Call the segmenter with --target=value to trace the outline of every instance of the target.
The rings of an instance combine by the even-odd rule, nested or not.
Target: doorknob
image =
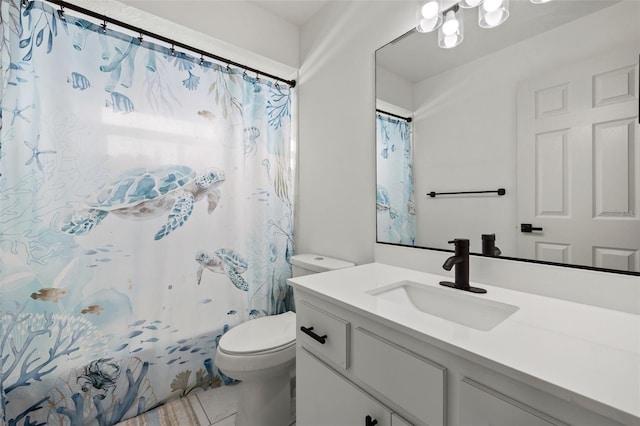
[[[530,233],[533,231],[541,231],[544,229],[541,227],[533,227],[533,225],[531,224],[522,223],[520,227],[521,232],[526,233]]]

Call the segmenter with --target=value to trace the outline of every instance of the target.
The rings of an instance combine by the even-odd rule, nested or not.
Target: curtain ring
[[[175,49],[173,44],[172,43],[170,50],[170,52],[171,56],[175,56],[176,54]]]
[[[231,73],[232,71],[230,65],[231,64],[227,64],[226,69],[228,73]]]
[[[61,20],[65,20],[64,10],[64,6],[60,5],[60,8],[58,12],[58,15]]]
[[[101,25],[102,29],[102,33],[106,33],[107,29],[107,24],[106,19],[103,19],[103,23]]]
[[[200,65],[204,65],[204,56],[205,55],[201,54],[200,61]]]
[[[27,8],[29,4],[29,0],[22,0],[21,5],[22,3],[22,6],[26,8],[26,6]]]
[[[141,45],[143,42],[143,35],[141,31],[139,34],[139,35],[138,39]]]
[[[260,81],[260,78],[258,72],[256,72],[256,78],[255,76],[256,82],[258,82]]]

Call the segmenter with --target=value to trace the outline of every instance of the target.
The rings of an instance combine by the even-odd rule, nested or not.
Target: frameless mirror
[[[536,5],[527,0],[511,0],[509,18],[498,27],[487,29],[478,27],[478,8],[458,9],[464,28],[463,42],[453,49],[438,48],[438,31],[423,33],[412,30],[376,51],[376,94],[377,242],[450,251],[449,239],[470,238],[472,253],[640,275],[640,126],[638,120],[638,64],[640,49],[640,3],[636,0],[558,0]]]

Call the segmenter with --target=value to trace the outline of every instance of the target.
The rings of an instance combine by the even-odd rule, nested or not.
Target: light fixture
[[[436,30],[442,22],[441,0],[428,0],[418,4],[417,15],[417,22],[416,31],[423,33],[430,32]]]
[[[449,0],[421,0],[418,4],[416,11],[417,26],[415,31],[423,33],[431,32],[438,29],[438,45],[443,48],[451,48],[460,44],[464,39],[462,11],[469,8],[478,7],[478,23],[481,28],[494,28],[505,22],[509,16],[509,0],[460,0],[454,4]],[[531,3],[538,4],[546,3],[553,0],[530,0]],[[443,10],[443,4],[447,4],[447,8]]]
[[[457,4],[444,12],[444,23],[440,26],[438,34],[438,45],[442,48],[452,48],[460,44],[463,40],[463,28],[462,11]]]
[[[509,0],[485,0],[479,8],[479,26],[483,28],[494,28],[505,22],[509,15]]]

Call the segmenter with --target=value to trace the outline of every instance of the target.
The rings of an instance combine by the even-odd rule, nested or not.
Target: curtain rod
[[[412,117],[405,117],[388,112],[380,109],[376,109],[376,112],[385,114],[396,118],[401,119],[410,123],[411,121],[412,123]]]
[[[60,0],[43,0],[55,4],[63,8],[67,8],[102,21],[111,23],[137,33],[148,36],[176,47],[188,50],[224,63],[235,66],[242,69],[256,73],[280,82],[286,83],[293,89],[296,85],[296,80],[288,80],[259,70],[231,60],[188,45],[126,23],[64,1]]]

